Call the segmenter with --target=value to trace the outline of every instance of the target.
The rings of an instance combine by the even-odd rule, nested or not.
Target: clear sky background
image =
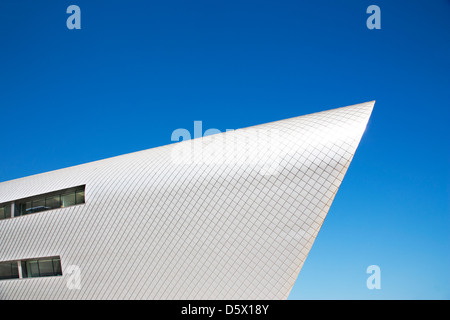
[[[0,5],[0,182],[167,144],[173,130],[183,127],[193,132],[193,120],[203,120],[203,128],[234,129],[373,100],[376,104],[369,125],[327,217],[289,298],[300,299],[450,299],[449,133],[450,97],[450,1],[375,0],[317,1],[213,0],[165,1],[1,0]],[[66,9],[71,3],[81,7],[81,30],[68,30]],[[366,8],[373,3],[381,8],[381,30],[368,30]],[[381,268],[381,290],[368,290],[366,268],[374,264]]]

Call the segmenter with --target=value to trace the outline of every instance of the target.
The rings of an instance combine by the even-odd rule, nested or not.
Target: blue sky
[[[449,143],[450,67],[450,1],[363,1],[267,1],[261,0],[169,1],[111,1],[101,0],[45,1],[3,0],[0,4],[0,113],[2,133],[0,140],[0,182],[167,144],[174,129],[181,128],[192,130],[194,120],[203,120],[203,128],[234,129],[373,100],[377,101],[366,132],[323,226],[289,298],[300,299],[450,299]],[[373,3],[381,7],[381,30],[368,30],[366,8]],[[81,7],[81,30],[68,30],[66,9],[71,3]],[[374,264],[381,268],[381,290],[368,290],[366,268]]]

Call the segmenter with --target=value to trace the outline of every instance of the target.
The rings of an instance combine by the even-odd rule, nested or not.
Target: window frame
[[[0,221],[3,220],[11,218],[11,207],[12,203],[10,202],[8,203],[4,203],[0,204],[0,209],[3,209],[3,213],[1,217],[0,215]]]
[[[4,264],[5,265],[9,264],[10,266],[10,273],[11,277],[7,278],[1,278],[0,276],[0,281],[11,280],[16,280],[20,279],[20,274],[18,266],[17,261],[1,261],[0,264]],[[14,264],[16,267],[17,273],[15,274],[13,271],[14,267],[13,269]],[[18,276],[13,276],[16,275],[17,275]]]
[[[8,261],[0,261],[0,264],[11,264],[11,271],[13,265],[17,265],[17,277],[11,278],[0,279],[0,281],[13,280],[19,280],[39,278],[59,277],[63,277],[62,265],[62,261],[60,256],[50,256],[46,257],[42,257],[25,259]],[[40,268],[40,261],[50,261],[50,265],[52,266],[52,274],[42,275]],[[31,263],[36,264],[37,270],[37,275],[32,275],[31,268],[29,265]],[[55,270],[55,262],[57,267]],[[20,270],[18,269],[20,264]]]
[[[11,218],[16,218],[33,214],[66,208],[74,206],[86,204],[86,199],[84,195],[83,202],[77,202],[76,195],[81,192],[86,193],[86,185],[80,185],[74,187],[63,189],[58,190],[42,194],[35,195],[30,197],[19,199],[6,203],[0,204],[0,206],[5,205],[3,206],[14,204],[14,211]],[[63,207],[62,197],[70,194],[74,195],[75,202],[71,205]],[[55,207],[55,208],[47,206],[47,202],[52,198],[58,198],[59,207]],[[40,201],[39,206],[36,206],[32,203]],[[0,221],[6,219],[9,218],[0,219]],[[43,205],[41,203],[43,200]]]

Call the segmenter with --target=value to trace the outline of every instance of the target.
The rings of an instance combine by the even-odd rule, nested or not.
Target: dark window
[[[28,270],[26,261],[21,261],[22,275],[23,278],[26,278],[28,274]]]
[[[39,277],[40,273],[39,270],[39,266],[37,260],[33,260],[31,261],[27,261],[26,264],[26,268],[28,272],[26,275],[22,273],[22,276],[25,277]]]
[[[45,201],[45,206],[51,209],[60,208],[61,208],[61,199],[60,201],[61,196],[59,195],[54,195],[56,196],[47,197]]]
[[[1,204],[0,207],[0,220],[5,219],[11,218],[11,203],[7,203],[9,204]]]
[[[53,260],[52,258],[53,266],[53,270],[55,275],[62,275],[62,271],[60,258],[54,258]]]
[[[54,276],[53,263],[52,259],[49,260],[40,260],[38,261],[39,267],[40,276],[42,277],[47,276]]]
[[[46,194],[15,201],[15,208],[14,216],[18,216],[50,210],[54,209],[67,207],[85,203],[85,185],[77,187],[62,190],[49,193]],[[0,220],[2,215],[0,211]]]
[[[81,190],[76,192],[76,204],[80,204],[85,203],[85,191],[83,190]]]
[[[17,261],[14,261],[10,262],[0,262],[0,280],[11,279],[15,279],[19,278],[18,267]]]
[[[59,256],[54,257],[38,258],[25,260],[2,262],[0,262],[0,280],[11,279],[33,278],[36,277],[61,276],[62,274],[61,261]],[[19,263],[21,268],[21,277],[19,274]]]
[[[22,278],[46,277],[51,276],[62,276],[61,262],[59,257],[50,257],[48,258],[43,258],[28,260],[21,261],[22,274]]]
[[[62,207],[67,207],[72,206],[76,204],[75,199],[75,193],[69,193],[71,194],[66,194],[62,195]]]
[[[43,198],[39,198],[37,199],[32,201],[31,204],[31,208],[29,209],[28,210],[26,214],[39,212],[42,211],[50,209],[46,207],[45,204],[45,199]]]

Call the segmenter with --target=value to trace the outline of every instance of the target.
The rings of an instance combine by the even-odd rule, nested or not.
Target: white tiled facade
[[[0,204],[75,186],[86,185],[86,204],[0,220],[0,261],[6,261],[53,256],[61,256],[63,276],[0,281],[0,299],[286,299],[310,250],[356,150],[373,108],[373,101],[173,144],[69,168],[0,183]],[[68,288],[70,266],[78,266],[81,272],[80,289]]]

